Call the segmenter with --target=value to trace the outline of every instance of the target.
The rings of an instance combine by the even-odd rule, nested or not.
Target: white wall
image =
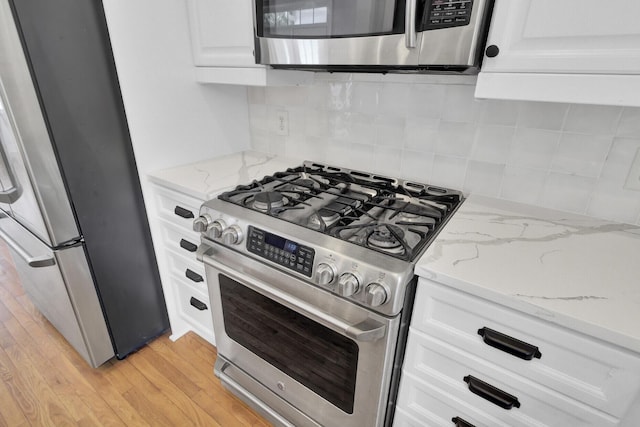
[[[640,108],[506,101],[484,101],[473,99],[475,78],[466,76],[425,76],[318,73],[312,85],[296,87],[249,88],[249,103],[252,143],[254,149],[425,182],[465,191],[640,225],[640,191],[626,190],[624,185],[634,157],[640,146]],[[281,109],[289,113],[290,131],[288,136],[277,135],[275,115]]]
[[[141,178],[150,171],[240,151],[250,147],[246,87],[196,84],[188,28],[186,0],[103,0],[119,79],[138,167]]]

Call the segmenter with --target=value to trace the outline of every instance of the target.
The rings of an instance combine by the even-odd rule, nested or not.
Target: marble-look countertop
[[[238,185],[250,183],[272,173],[301,165],[303,160],[276,156],[255,151],[244,151],[242,152],[228,155],[195,163],[152,172],[148,176],[150,181],[202,200],[211,199],[221,192],[231,189]]]
[[[418,262],[416,272],[421,276],[603,340],[640,353],[640,227],[606,221],[505,201],[475,196],[471,196],[466,200]]]

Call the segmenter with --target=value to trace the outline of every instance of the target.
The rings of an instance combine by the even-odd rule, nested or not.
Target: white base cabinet
[[[419,282],[402,373],[395,426],[439,426],[466,425],[460,419],[473,426],[601,426],[640,425],[638,402],[640,398],[640,355],[619,348],[511,309],[421,278]]]
[[[192,230],[193,219],[198,217],[199,207],[205,201],[156,185],[151,185],[158,211],[154,219],[159,231],[161,249],[157,250],[162,279],[165,284],[165,298],[167,302],[172,332],[171,339],[176,340],[190,330],[215,345],[212,317],[204,265],[196,259],[195,252],[200,240],[200,235]]]
[[[607,2],[596,0],[566,0],[561,2],[549,0],[524,0],[518,1],[496,0],[487,42],[493,51],[491,57],[485,55],[481,72],[478,78],[476,96],[480,98],[493,98],[640,106],[640,26],[637,21],[640,14],[640,3],[636,0],[614,0]]]

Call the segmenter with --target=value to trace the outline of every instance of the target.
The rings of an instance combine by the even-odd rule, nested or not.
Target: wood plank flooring
[[[113,360],[96,369],[91,369],[32,304],[20,285],[19,279],[5,245],[0,240],[0,426],[16,427],[27,426],[161,426],[268,427],[268,423],[242,402],[223,388],[212,372],[216,354],[215,347],[191,332],[173,343],[164,335],[122,361]]]

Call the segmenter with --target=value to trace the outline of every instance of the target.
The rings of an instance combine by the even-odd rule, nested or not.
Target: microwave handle
[[[416,27],[415,23],[416,19],[417,7],[417,0],[406,0],[405,21],[405,44],[406,48],[415,48],[417,43]]]

